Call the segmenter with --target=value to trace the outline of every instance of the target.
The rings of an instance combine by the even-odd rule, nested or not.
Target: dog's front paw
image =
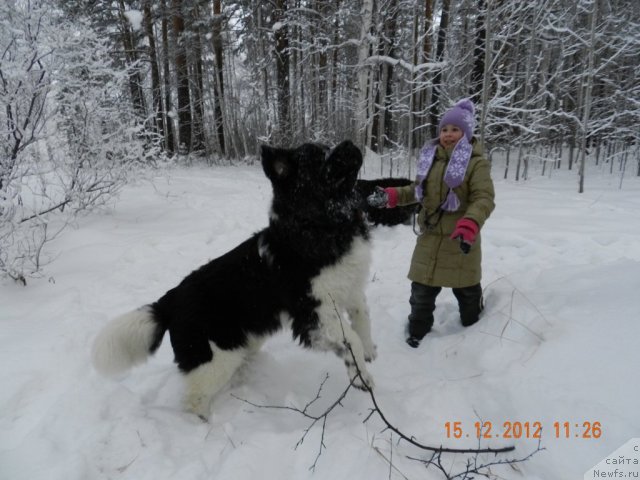
[[[370,362],[374,361],[377,357],[377,346],[372,343],[368,345],[364,345],[364,357],[366,362]]]
[[[366,370],[362,369],[358,370],[354,367],[349,369],[349,375],[352,380],[352,385],[360,390],[367,391],[374,389],[374,382],[372,377]]]

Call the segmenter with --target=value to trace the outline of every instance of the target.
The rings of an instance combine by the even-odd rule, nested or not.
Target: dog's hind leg
[[[238,368],[242,365],[247,354],[246,348],[239,348],[232,350],[222,350],[213,343],[209,341],[213,355],[212,359],[185,373],[187,388],[184,404],[187,410],[207,421],[209,415],[211,400],[229,381]]]

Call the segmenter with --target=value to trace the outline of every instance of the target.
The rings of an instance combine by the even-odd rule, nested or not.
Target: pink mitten
[[[387,208],[394,208],[397,206],[398,202],[398,193],[396,189],[392,187],[388,187],[384,189],[387,194],[388,198],[387,203]]]
[[[460,239],[460,247],[464,254],[469,252],[471,246],[474,242],[479,230],[479,227],[476,222],[468,218],[462,218],[456,222],[456,226],[450,237],[453,240]]]

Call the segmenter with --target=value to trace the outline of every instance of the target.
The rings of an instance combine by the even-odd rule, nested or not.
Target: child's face
[[[463,137],[464,133],[459,127],[450,124],[446,124],[441,128],[439,138],[440,143],[443,147],[448,148],[453,146]]]

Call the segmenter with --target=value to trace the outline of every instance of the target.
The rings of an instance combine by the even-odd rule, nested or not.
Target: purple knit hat
[[[441,119],[438,128],[438,136],[443,126],[450,124],[461,128],[468,141],[471,141],[475,125],[474,112],[475,112],[474,105],[470,99],[465,98],[461,100],[444,114]]]

